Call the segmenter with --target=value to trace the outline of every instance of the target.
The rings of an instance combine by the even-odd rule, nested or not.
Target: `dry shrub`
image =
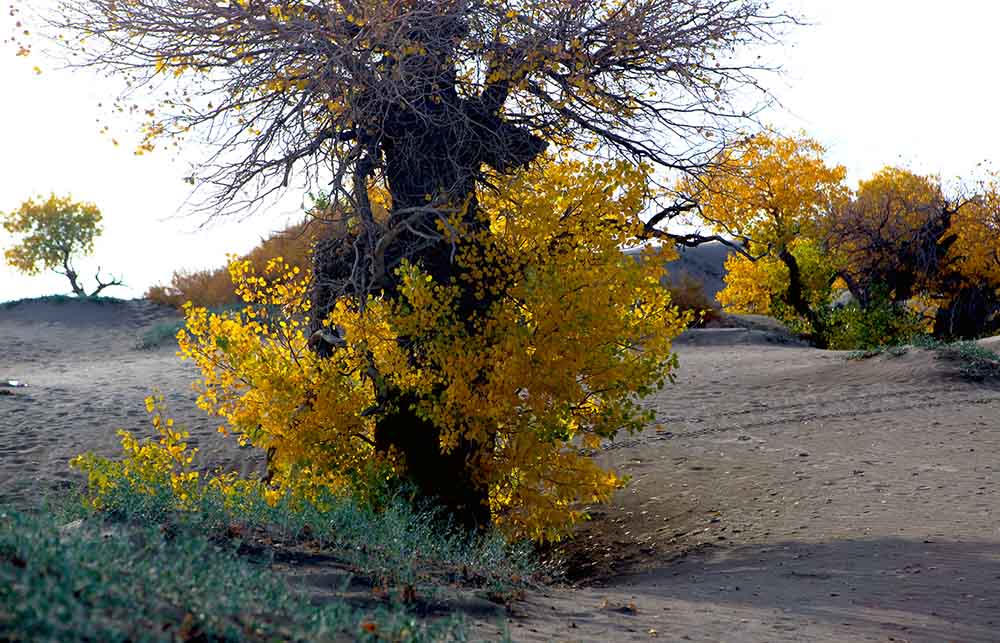
[[[703,327],[710,322],[722,320],[722,313],[718,303],[706,293],[703,282],[685,271],[680,271],[664,279],[664,284],[670,293],[672,302],[683,312],[694,311],[694,318],[691,324],[692,327]]]
[[[169,285],[153,285],[146,291],[145,298],[153,302],[178,308],[188,301],[199,307],[215,308],[238,304],[242,301],[234,288],[227,265],[214,269],[192,271],[180,270],[174,272]],[[265,239],[241,259],[248,259],[258,274],[262,274],[269,259],[283,256],[285,263],[299,268],[304,272],[309,270],[311,264],[309,256],[313,242],[318,239],[328,225],[312,219],[307,219]]]

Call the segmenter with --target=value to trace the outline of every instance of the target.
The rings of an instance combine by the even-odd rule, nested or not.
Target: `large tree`
[[[52,27],[67,35],[81,62],[127,78],[131,87],[161,91],[159,104],[149,107],[143,152],[165,138],[204,134],[219,150],[191,179],[214,190],[210,204],[219,212],[234,212],[280,191],[296,180],[324,186],[338,216],[349,219],[343,233],[320,245],[315,259],[313,298],[315,350],[330,355],[343,343],[336,329],[322,327],[328,311],[347,296],[361,309],[369,295],[397,297],[407,265],[417,265],[435,282],[459,286],[458,311],[471,328],[497,295],[497,283],[485,289],[453,259],[464,245],[481,243],[488,220],[478,206],[481,193],[555,146],[562,152],[623,157],[669,170],[692,172],[708,164],[753,107],[735,102],[757,87],[759,65],[743,49],[768,40],[793,20],[760,0],[532,0],[64,0]],[[378,449],[402,451],[419,486],[471,522],[483,523],[487,493],[468,470],[490,441],[463,438],[442,454],[440,428],[414,411],[420,401],[386,385],[375,437]],[[388,192],[388,216],[374,216],[370,190],[380,184]],[[673,210],[668,208],[653,218],[646,235]],[[123,107],[131,108],[136,97],[126,94]],[[411,348],[410,360],[420,362],[420,350]]]
[[[842,266],[839,272],[862,307],[867,307],[880,296],[897,305],[920,297],[934,309],[933,334],[942,338],[975,338],[997,329],[1000,306],[1000,242],[997,237],[998,201],[996,184],[988,181],[947,193],[938,177],[920,175],[903,168],[885,167],[868,180],[861,181],[854,198],[829,215],[826,244],[840,255]]]

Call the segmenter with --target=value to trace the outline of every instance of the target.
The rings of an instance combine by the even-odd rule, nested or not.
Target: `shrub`
[[[231,307],[242,303],[230,276],[228,265],[213,269],[189,271],[180,270],[173,273],[169,285],[154,285],[147,290],[145,297],[151,301],[180,309],[188,300],[195,306],[210,308]],[[276,257],[282,257],[285,262],[307,273],[311,267],[310,251],[313,243],[325,233],[329,225],[310,218],[269,237],[243,257],[259,273],[263,273],[268,261]]]
[[[907,344],[926,330],[926,323],[916,311],[903,304],[893,302],[885,295],[875,297],[868,305],[863,307],[857,302],[852,302],[840,308],[824,307],[821,313],[824,317],[830,348],[837,350],[867,350],[881,347]]]
[[[670,294],[671,301],[682,313],[690,313],[693,327],[703,327],[709,322],[721,319],[722,314],[719,304],[705,292],[704,284],[698,279],[683,271],[676,275],[672,275],[664,280],[665,285]]]

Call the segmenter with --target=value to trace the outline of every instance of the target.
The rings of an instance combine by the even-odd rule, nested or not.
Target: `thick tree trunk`
[[[997,329],[1000,324],[997,316],[1000,311],[1000,300],[992,288],[984,287],[967,287],[959,290],[949,303],[937,311],[933,331],[935,337],[946,340],[975,339],[989,334]]]
[[[800,268],[793,254],[786,248],[779,253],[779,257],[789,271],[789,286],[786,293],[787,302],[795,311],[809,322],[813,330],[812,341],[819,348],[828,348],[828,339],[825,324],[819,315],[810,306],[804,295]]]
[[[443,454],[440,445],[440,429],[416,413],[416,405],[420,402],[415,396],[395,390],[387,393],[389,410],[378,419],[375,430],[376,449],[380,454],[392,451],[403,456],[406,475],[423,497],[435,501],[445,509],[456,525],[466,530],[487,528],[491,519],[487,485],[477,477],[478,460],[488,456],[489,445],[479,444],[463,439],[449,452]]]
[[[481,218],[476,198],[476,188],[483,163],[504,171],[525,165],[544,150],[545,144],[535,136],[502,122],[495,114],[485,113],[471,102],[465,118],[446,121],[446,126],[428,125],[436,119],[391,111],[384,128],[387,135],[379,143],[394,213],[447,201],[448,207],[463,208],[464,225],[476,231],[490,224]],[[478,474],[492,446],[461,439],[456,447],[442,454],[439,429],[416,413],[420,400],[405,392],[391,389],[380,391],[382,410],[375,429],[376,450],[381,453],[395,452],[403,457],[407,475],[424,497],[436,500],[448,511],[456,524],[469,529],[485,528],[490,522],[488,487]],[[460,267],[453,264],[454,248],[450,240],[431,242],[413,232],[403,230],[385,250],[386,269],[381,289],[386,296],[394,296],[399,285],[391,269],[399,257],[405,256],[440,283],[458,283]],[[323,288],[333,277],[342,276],[355,259],[348,243],[328,242],[317,254],[314,269],[318,286],[313,295],[315,319],[321,321],[332,306],[334,293]],[[477,317],[486,311],[493,302],[476,297],[475,288],[467,285],[458,303],[460,319],[466,319],[470,329]],[[428,210],[416,227],[434,228],[436,213]],[[436,108],[425,104],[426,111],[431,112]],[[466,238],[457,243],[471,243]],[[445,100],[457,101],[452,95]]]

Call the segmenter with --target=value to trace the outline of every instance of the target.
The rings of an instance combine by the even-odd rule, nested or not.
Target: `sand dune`
[[[142,400],[157,390],[164,395],[169,415],[192,433],[191,443],[201,449],[199,459],[209,467],[224,466],[244,471],[253,470],[259,465],[259,458],[246,462],[249,452],[215,434],[218,423],[195,407],[191,384],[197,376],[197,370],[175,357],[176,346],[149,351],[135,348],[144,330],[160,322],[179,318],[176,312],[141,300],[100,304],[70,301],[57,303],[41,300],[0,307],[0,382],[14,378],[28,385],[0,398],[0,502],[30,499],[41,489],[64,488],[79,479],[67,466],[68,459],[86,450],[107,456],[121,452],[116,431],[123,428],[145,437],[153,432]]]
[[[634,483],[609,506],[592,508],[595,520],[555,554],[573,560],[576,585],[536,592],[515,607],[509,625],[514,640],[679,640],[963,640],[996,640],[1000,625],[1000,522],[997,515],[997,471],[1000,467],[1000,389],[959,380],[953,366],[922,350],[849,362],[843,354],[801,346],[765,320],[748,319],[741,328],[689,332],[676,343],[681,365],[676,382],[648,401],[662,426],[611,443],[598,457],[631,475]],[[0,500],[30,504],[46,489],[65,489],[78,481],[65,462],[85,449],[109,456],[118,452],[117,428],[150,434],[142,399],[156,387],[165,395],[170,414],[190,430],[207,467],[225,466],[246,472],[260,468],[260,458],[216,434],[216,423],[194,408],[190,383],[197,374],[168,348],[144,352],[134,348],[142,330],[175,314],[139,301],[111,304],[29,302],[0,309],[0,383],[13,378],[28,384],[0,396]],[[482,638],[496,635],[485,622],[477,631]]]

